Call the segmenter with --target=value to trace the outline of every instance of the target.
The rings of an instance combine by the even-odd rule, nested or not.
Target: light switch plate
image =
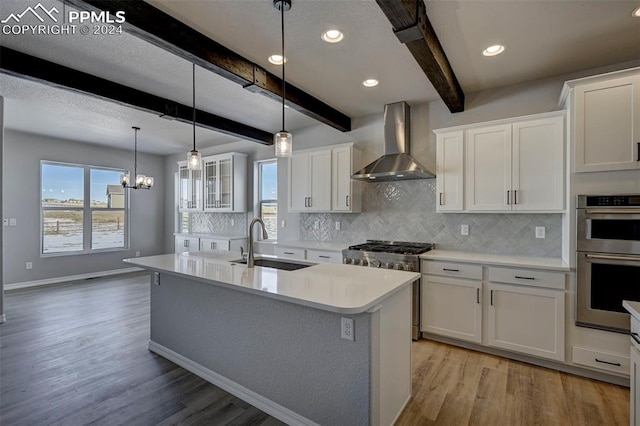
[[[317,219],[314,223],[314,229],[317,230],[319,229],[319,222]]]
[[[16,226],[17,224],[17,219],[15,218],[9,218],[9,226]]]
[[[544,239],[545,237],[545,227],[540,226],[536,226],[535,229],[535,235],[537,239]]]
[[[281,228],[286,228],[286,222],[285,220],[281,220]]]

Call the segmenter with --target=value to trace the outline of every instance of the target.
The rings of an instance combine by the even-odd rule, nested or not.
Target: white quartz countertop
[[[505,266],[551,270],[569,272],[571,269],[568,263],[559,258],[515,256],[475,253],[457,251],[441,250],[436,249],[421,255],[421,259],[474,263],[486,265]]]
[[[125,259],[127,263],[154,271],[181,276],[261,296],[268,297],[332,312],[347,314],[356,314],[372,310],[387,298],[405,286],[419,278],[418,273],[372,268],[362,268],[339,264],[322,263],[293,271],[287,271],[264,267],[247,268],[246,265],[229,262],[238,259],[238,254],[221,251],[209,253],[180,253]],[[274,258],[274,256],[256,256],[256,258]]]
[[[275,243],[279,246],[297,248],[302,248],[318,250],[333,251],[340,252],[345,249],[354,244],[350,243],[335,243],[331,242],[311,241],[299,240],[297,241],[285,241]]]
[[[623,306],[636,320],[640,321],[640,302],[633,301],[623,300]]]
[[[174,233],[174,236],[190,237],[203,238],[208,238],[224,240],[246,239],[248,236],[229,236],[221,235],[213,233],[190,233],[184,232],[182,233]]]

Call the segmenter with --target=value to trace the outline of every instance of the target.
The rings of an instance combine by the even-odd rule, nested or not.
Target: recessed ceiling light
[[[482,52],[484,56],[494,56],[504,52],[505,48],[505,46],[497,44],[498,45],[493,45],[488,47]]]
[[[269,62],[276,65],[282,65],[283,63],[283,59],[282,55],[276,54],[272,54],[268,59]],[[287,60],[285,57],[284,60],[285,64],[287,61]]]
[[[329,43],[336,43],[341,41],[344,37],[343,33],[342,33],[338,30],[334,29],[330,29],[323,33],[321,37],[325,41]]]
[[[366,87],[374,87],[378,85],[379,84],[378,80],[374,79],[368,79],[366,80],[365,80],[361,83]]]
[[[634,17],[636,17],[640,18],[640,7],[638,7],[632,12],[632,16]]]

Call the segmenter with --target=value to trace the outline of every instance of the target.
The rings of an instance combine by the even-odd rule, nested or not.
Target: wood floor
[[[5,425],[174,425],[246,425],[267,426],[283,424],[264,413],[147,350],[149,335],[149,287],[147,274],[131,274],[123,276],[91,280],[44,288],[21,290],[5,294],[6,323],[0,325],[0,424]],[[414,394],[397,425],[629,425],[629,389],[425,340],[413,344],[414,370],[413,384]]]

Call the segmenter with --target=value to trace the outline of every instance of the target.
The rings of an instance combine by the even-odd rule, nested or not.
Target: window
[[[270,240],[277,240],[277,159],[265,161],[258,162],[258,196],[259,216],[264,222]]]
[[[86,166],[46,162],[41,162],[41,169],[42,251],[42,255],[55,254],[71,254],[88,253],[108,249],[126,249],[128,245],[128,203],[127,194],[120,184],[120,175],[127,171]]]

